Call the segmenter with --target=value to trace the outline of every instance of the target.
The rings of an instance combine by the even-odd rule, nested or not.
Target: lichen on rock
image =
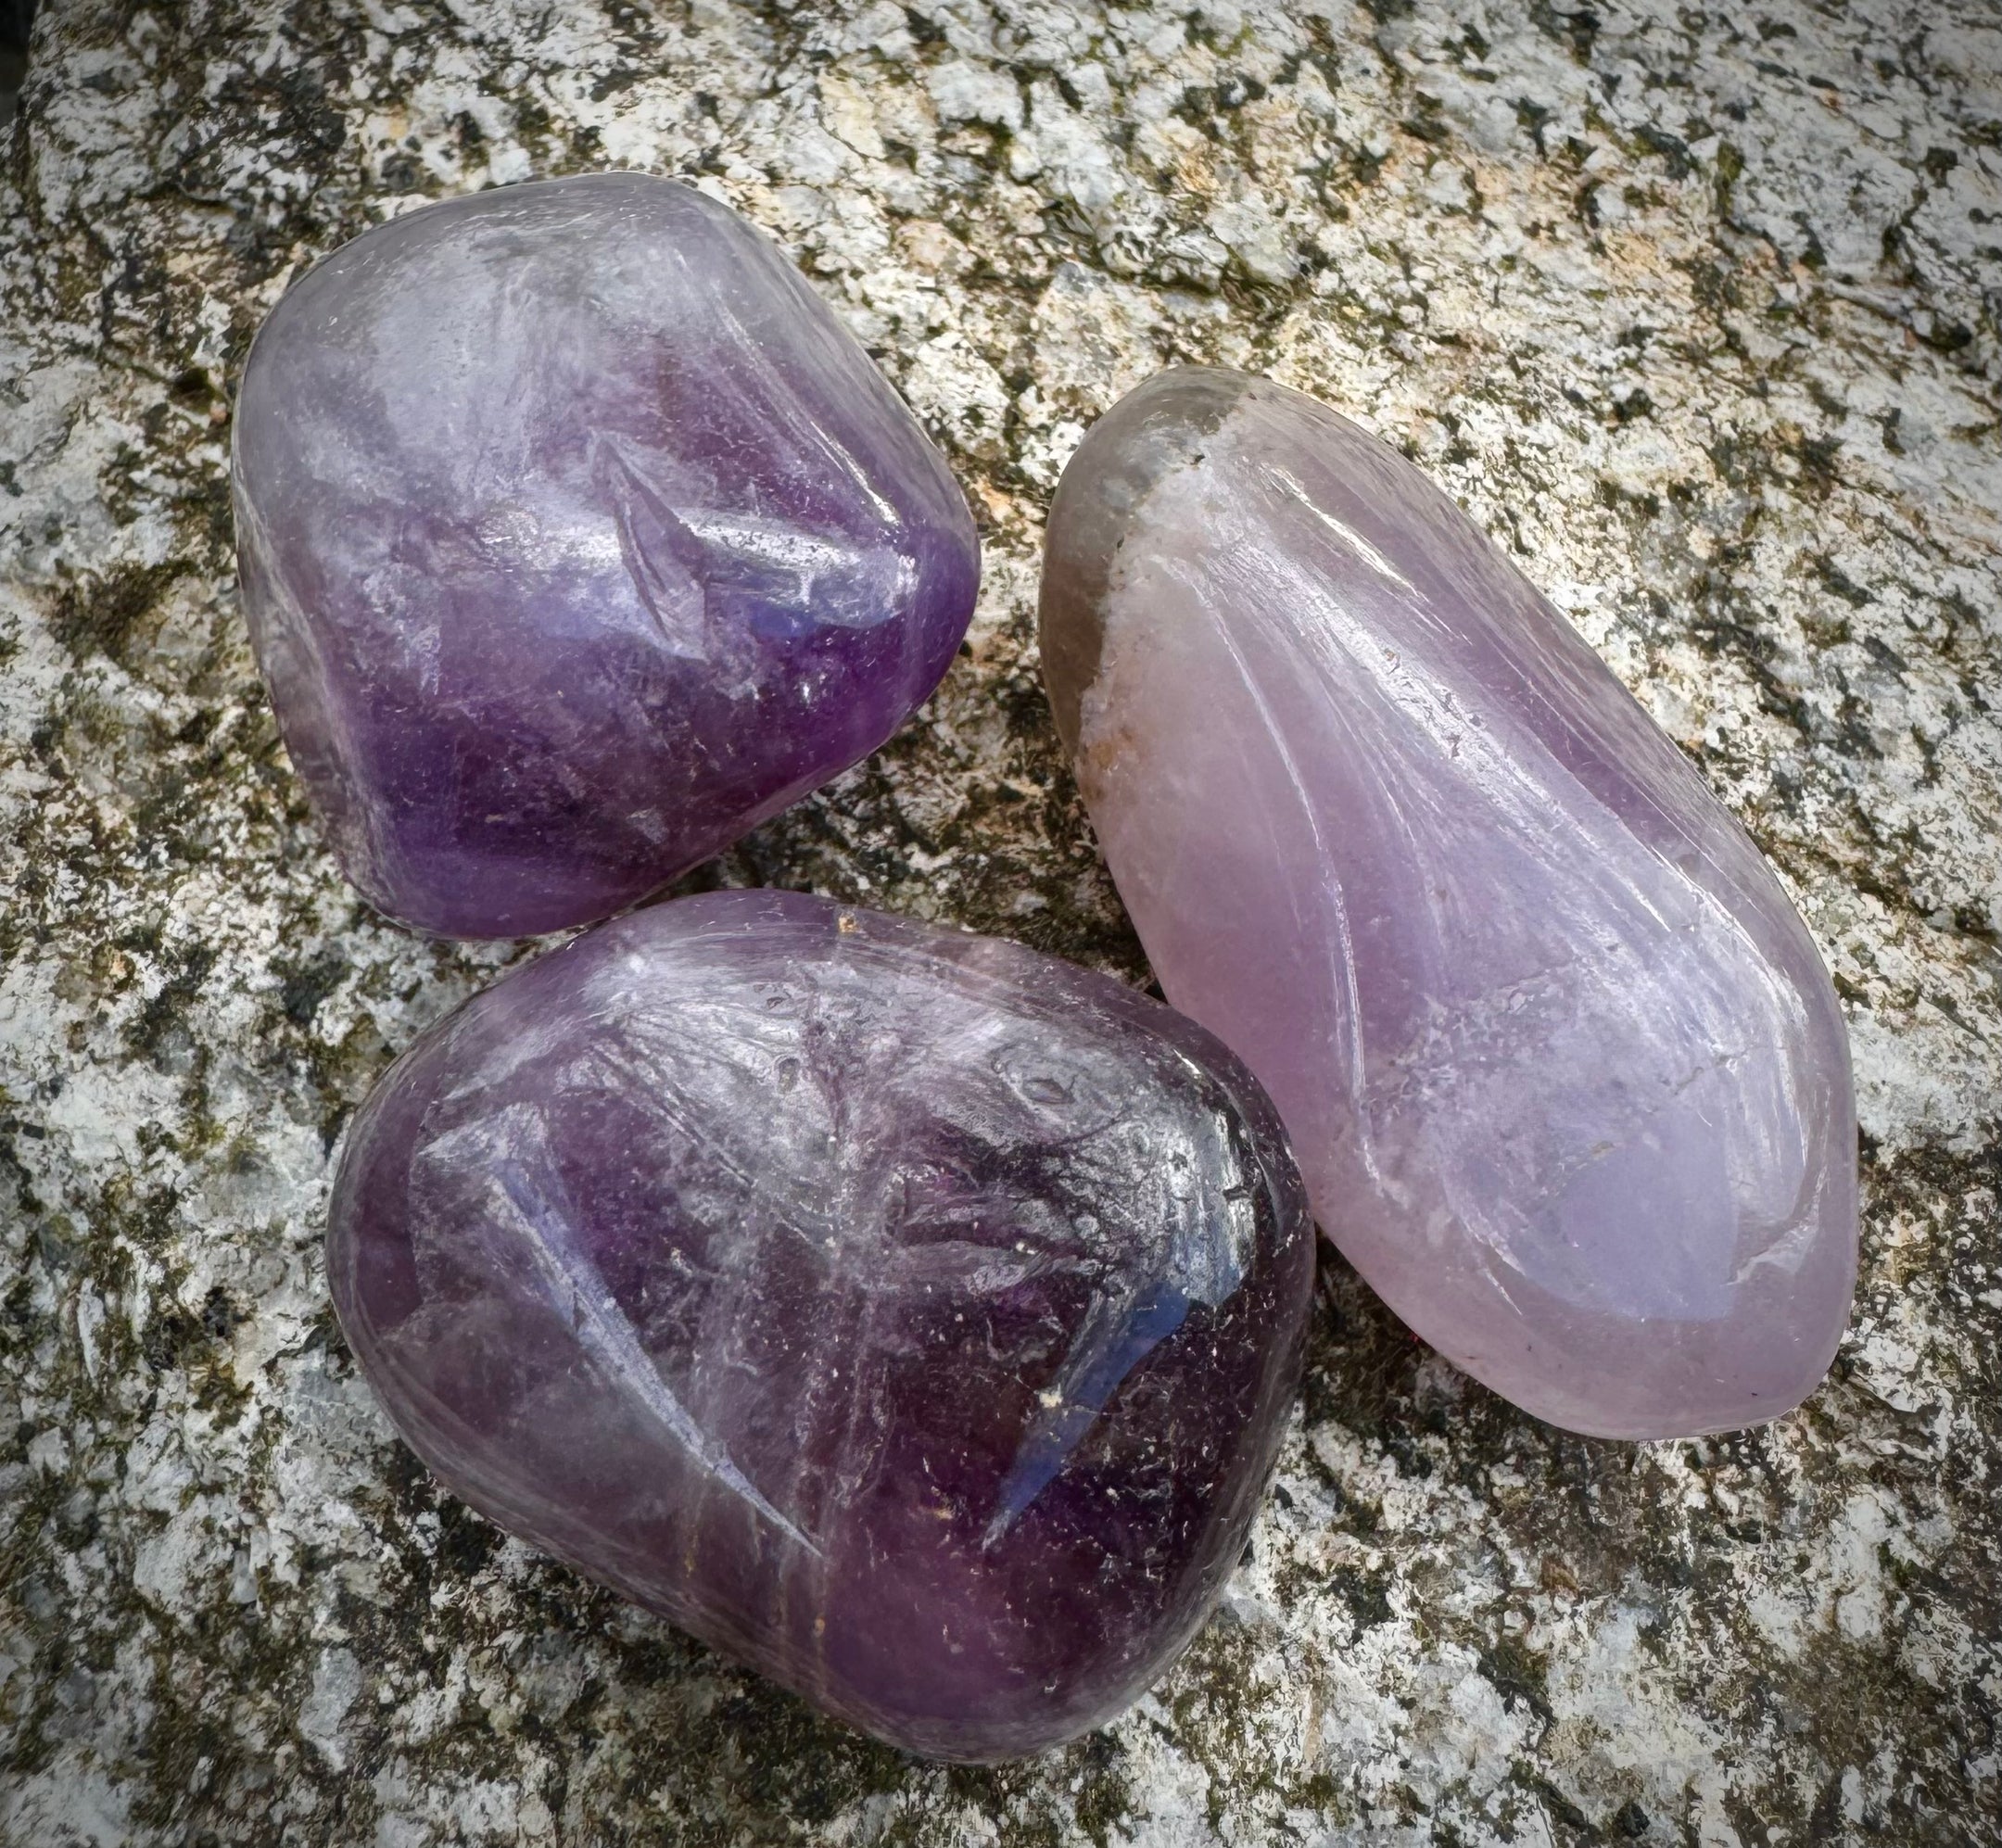
[[[1657,0],[1430,0],[1137,6],[948,0],[792,9],[722,2],[45,0],[0,184],[0,1369],[12,1412],[0,1443],[0,1837],[39,1843],[737,1842],[1993,1842],[2002,1804],[2002,30],[1984,0],[1697,9]],[[1742,815],[1795,893],[1844,996],[1859,1082],[1868,1218],[1857,1317],[1828,1386],[1795,1417],[1732,1439],[1626,1449],[1552,1434],[1428,1358],[1332,1259],[1302,1407],[1273,1498],[1218,1619],[1138,1710],[1065,1753],[989,1772],[931,1768],[866,1742],[502,1537],[437,1492],[387,1431],[330,1320],[319,1252],[330,1156],[369,1082],[418,1031],[531,947],[437,944],[375,919],[340,884],[280,750],[235,610],[225,471],[230,401],[250,333],[293,275],[350,234],[428,196],[608,165],[687,175],[749,214],[792,251],[946,448],[984,529],[984,600],[962,659],[918,721],[881,753],[699,875],[696,883],[783,882],[1003,934],[1146,980],[1067,777],[1034,670],[1033,590],[1048,491],[1092,417],[1161,363],[1231,363],[1307,389],[1397,441],[1522,561]]]

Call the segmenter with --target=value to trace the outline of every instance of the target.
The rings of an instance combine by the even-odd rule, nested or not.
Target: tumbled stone
[[[1092,431],[1062,476],[1050,524],[1041,616],[1045,677],[1106,859],[1169,999],[1228,1043],[1266,1085],[1289,1130],[1321,1225],[1396,1311],[1452,1361],[1532,1412],[1572,1430],[1626,1437],[1692,1435],[1755,1424],[1796,1405],[1822,1377],[1846,1324],[1856,1258],[1856,1130],[1844,1024],[1828,975],[1786,894],[1752,842],[1605,666],[1446,496],[1390,448],[1303,395],[1223,369],[1168,372],[1124,398]]]
[[[245,610],[285,740],[350,880],[380,909],[428,930],[477,937],[539,932],[606,916],[659,886],[883,743],[938,683],[962,639],[977,589],[978,543],[966,503],[937,452],[866,354],[776,248],[740,217],[688,185],[619,172],[513,186],[425,208],[367,233],[329,256],[286,294],[254,341],[234,422],[234,501]]]
[[[1190,1637],[1239,1559],[1295,1386],[1314,1256],[1304,1193],[1268,1099],[1203,1029],[1111,980],[1023,948],[788,893],[738,891],[636,912],[507,977],[423,1038],[384,1078],[354,1123],[336,1178],[328,1244],[332,1296],[352,1348],[401,1433],[447,1486],[494,1520],[868,1731],[925,1754],[978,1761],[1033,1752],[1099,1724],[1141,1692]]]

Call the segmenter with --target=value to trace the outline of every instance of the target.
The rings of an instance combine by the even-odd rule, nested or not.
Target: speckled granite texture
[[[2001,592],[2002,17],[1979,0],[1736,6],[1499,0],[1111,9],[965,0],[787,11],[706,4],[52,0],[0,180],[0,1149],[1,1839],[26,1843],[1975,1843],[2002,1840],[2002,1004]],[[1337,1263],[1329,1265],[1303,1411],[1224,1613],[1138,1711],[1065,1753],[998,1771],[931,1769],[865,1742],[511,1542],[437,1493],[390,1437],[333,1329],[319,1256],[330,1151],[375,1072],[518,950],[427,944],[371,918],[339,883],[278,746],[234,606],[224,462],[231,390],[257,319],[312,257],[416,198],[608,163],[698,176],[792,250],[948,449],[986,528],[988,576],[968,651],[917,724],[877,756],[698,880],[786,882],[1012,936],[1145,979],[1060,761],[1032,654],[1034,563],[1048,491],[1090,416],[1167,359],[1264,369],[1366,421],[1404,448],[1516,555],[1699,764],[1780,867],[1837,976],[1857,1058],[1867,1209],[1859,1312],[1829,1385],[1782,1425],[1730,1440],[1632,1449],[1553,1436],[1428,1359]]]

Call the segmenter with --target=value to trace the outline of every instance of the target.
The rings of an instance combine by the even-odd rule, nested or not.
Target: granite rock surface
[[[0,1834],[52,1844],[739,1842],[1051,1843],[1992,1843],[1998,1804],[2002,1016],[2002,803],[1996,108],[2002,43],[1990,5],[1454,1],[1421,6],[689,6],[48,0],[0,171],[0,1051],[4,1579],[0,1614]],[[626,164],[696,178],[776,236],[879,361],[945,449],[984,529],[984,589],[965,652],[920,717],[881,753],[736,847],[702,882],[781,882],[1014,938],[1147,979],[1061,763],[1032,639],[1042,515],[1090,420],[1166,361],[1261,370],[1367,422],[1420,462],[1519,562],[1695,762],[1782,874],[1833,973],[1855,1049],[1865,1206],[1857,1312],[1829,1382],[1798,1414],[1745,1437],[1636,1448],[1553,1436],[1430,1357],[1338,1262],[1326,1267],[1300,1415],[1220,1615],[1138,1711],[1053,1758],[986,1772],[923,1767],[830,1723],[470,1517],[407,1462],[333,1326],[321,1256],[330,1166],[349,1115],[397,1052],[521,952],[426,943],[359,908],[318,836],[264,705],[235,598],[225,464],[231,398],[255,325],[306,263],[416,201],[534,175]]]
[[[1315,1258],[1305,1193],[1272,1107],[1241,1064],[1195,1023],[1107,976],[1018,945],[790,892],[698,894],[627,915],[504,979],[424,1037],[374,1090],[348,1138],[330,1208],[329,1288],[346,1336],[386,1411],[443,1484],[505,1526],[871,1734],[935,1759],[979,1763],[1033,1754],[1114,1718],[1151,1684],[1209,1614],[1242,1551],[1295,1397]]]

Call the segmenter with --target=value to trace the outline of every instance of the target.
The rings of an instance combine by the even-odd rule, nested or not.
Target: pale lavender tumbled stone
[[[288,291],[255,339],[235,413],[234,486],[245,609],[285,742],[350,880],[383,911],[435,932],[476,936],[533,933],[602,917],[644,895],[881,744],[931,690],[953,658],[973,608],[978,543],[965,501],[937,452],[870,360],[777,249],[742,219],[690,186],[621,172],[513,186],[416,210],[343,246]]]
[[[785,892],[735,892],[686,899],[617,919],[505,979],[425,1036],[386,1073],[353,1125],[336,1182],[327,1249],[333,1299],[356,1356],[402,1433],[445,1484],[492,1518],[857,1725],[914,1751],[969,1761],[1034,1752],[1107,1719],[1143,1690],[1190,1637],[1239,1560],[1296,1384],[1315,1251],[1304,1192],[1271,1105],[1241,1065],[1195,1023],[1111,980],[1023,948]]]
[[[1856,1129],[1844,1029],[1830,980],[1798,916],[1751,840],[1605,666],[1446,496],[1390,448],[1302,394],[1223,369],[1170,371],[1128,395],[1094,428],[1062,476],[1050,524],[1042,607],[1043,662],[1055,712],[1111,872],[1170,1000],[1227,1042],[1267,1086],[1287,1126],[1323,1228],[1413,1329],[1481,1380],[1555,1424],[1625,1438],[1699,1434],[1761,1422],[1797,1404],[1821,1379],[1847,1323],[1856,1257]]]

